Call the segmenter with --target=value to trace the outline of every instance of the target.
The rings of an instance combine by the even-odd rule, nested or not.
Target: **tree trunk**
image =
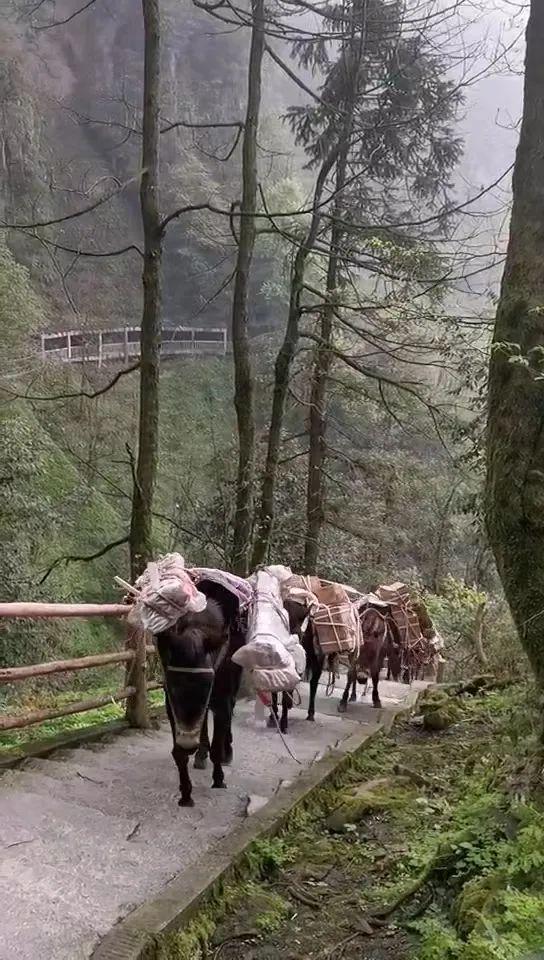
[[[524,366],[509,362],[508,357],[495,346],[490,365],[486,507],[489,536],[505,592],[523,644],[539,684],[544,687],[544,385]],[[528,24],[523,117],[513,179],[513,204],[509,242],[494,332],[495,345],[506,342],[520,345],[522,355],[527,356],[533,348],[542,351],[544,344],[544,8],[541,0],[532,0]]]
[[[347,122],[337,163],[336,182],[336,196],[333,208],[333,216],[326,282],[326,302],[321,311],[319,342],[316,352],[310,393],[310,441],[308,475],[307,479],[306,530],[304,552],[304,569],[307,574],[316,575],[319,556],[319,546],[324,517],[325,488],[324,467],[326,456],[326,410],[328,377],[333,357],[332,350],[333,325],[336,303],[340,258],[340,246],[343,235],[342,218],[343,214],[342,195],[345,186],[351,124],[351,118]]]
[[[142,146],[142,171],[140,183],[140,201],[144,239],[143,294],[143,307],[141,329],[141,359],[138,455],[134,478],[130,535],[131,576],[133,580],[139,575],[152,553],[152,507],[158,460],[159,418],[159,382],[161,327],[161,278],[162,234],[159,204],[160,73],[160,23],[159,0],[142,0],[144,24],[144,78]]]
[[[480,666],[485,670],[489,670],[489,662],[483,646],[483,630],[486,612],[487,612],[487,604],[485,600],[477,605],[473,628],[473,640],[475,653]]]
[[[249,343],[247,306],[251,264],[255,245],[258,178],[257,165],[257,138],[261,96],[261,77],[265,35],[264,24],[264,0],[252,0],[253,19],[248,76],[247,108],[243,136],[241,216],[232,310],[232,333],[235,387],[234,399],[237,421],[239,448],[236,500],[231,564],[233,571],[243,576],[247,575],[251,543],[255,446],[254,386]]]
[[[433,570],[431,579],[432,589],[435,594],[440,593],[440,586],[442,579],[444,545],[446,537],[451,505],[455,494],[460,483],[456,483],[451,490],[440,513],[440,520],[433,564]]]
[[[276,358],[273,399],[268,438],[267,454],[262,483],[258,522],[252,559],[253,568],[265,562],[269,548],[274,519],[274,497],[281,442],[281,434],[291,369],[299,338],[299,323],[301,315],[301,301],[304,285],[306,261],[314,246],[318,233],[322,217],[321,201],[325,184],[338,153],[338,148],[334,148],[328,155],[322,165],[314,191],[312,220],[307,234],[297,250],[292,269],[288,318],[284,338]]]

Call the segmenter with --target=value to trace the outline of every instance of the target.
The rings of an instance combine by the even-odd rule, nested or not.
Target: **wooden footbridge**
[[[101,330],[73,330],[51,333],[42,333],[40,338],[42,358],[69,363],[96,363],[100,366],[105,363],[115,361],[122,361],[126,363],[140,354],[140,327],[125,326]],[[161,353],[163,358],[169,356],[226,355],[228,347],[227,328],[196,328],[180,326],[167,326],[163,328]]]

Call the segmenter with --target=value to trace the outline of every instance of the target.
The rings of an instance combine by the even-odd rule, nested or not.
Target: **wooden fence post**
[[[126,712],[126,718],[130,726],[142,729],[150,728],[147,691],[146,633],[140,630],[129,627],[126,644],[128,648],[133,649],[136,655],[128,666],[126,685],[134,687],[136,691],[132,696],[127,699]]]

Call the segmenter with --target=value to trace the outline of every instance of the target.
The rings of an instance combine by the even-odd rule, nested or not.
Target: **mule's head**
[[[382,648],[386,642],[388,631],[387,618],[384,612],[372,606],[366,605],[360,610],[359,615],[364,645],[373,650],[376,651]]]
[[[359,610],[362,640],[359,656],[359,666],[365,674],[372,674],[380,669],[385,656],[388,634],[388,626],[387,609],[382,610],[370,605],[366,605]]]
[[[176,745],[193,753],[198,747],[202,723],[209,703],[215,674],[215,664],[221,648],[226,641],[226,628],[224,616],[217,602],[208,598],[206,609],[200,613],[191,613],[179,618],[174,627],[157,636],[157,644],[164,672],[166,693],[174,721]]]
[[[304,632],[304,626],[308,619],[308,611],[306,605],[291,599],[284,599],[283,604],[284,608],[288,615],[289,619],[289,629],[291,634],[298,636],[300,640]]]

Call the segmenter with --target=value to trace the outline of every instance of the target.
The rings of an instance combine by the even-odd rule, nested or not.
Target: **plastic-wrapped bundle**
[[[136,598],[127,620],[133,625],[156,634],[168,629],[182,616],[189,612],[202,612],[206,606],[206,597],[198,591],[186,570],[183,558],[180,554],[175,553],[166,555],[148,564],[143,574],[139,577],[131,591]]]
[[[248,670],[256,690],[266,690],[272,692],[279,692],[285,690],[293,690],[299,682],[300,678],[294,656],[290,649],[274,636],[259,638],[246,644],[233,654],[232,660],[239,665]]]
[[[296,670],[300,678],[302,677],[306,669],[306,654],[296,635],[292,634],[286,647],[287,650],[293,658]]]
[[[274,638],[285,645],[289,642],[290,633],[288,615],[283,606],[279,576],[283,570],[290,576],[289,568],[272,567],[257,571],[251,579],[254,590],[254,601],[249,610],[247,635],[249,643],[260,638]]]
[[[317,609],[320,603],[317,597],[317,592],[320,587],[320,582],[318,578],[298,575],[293,575],[281,581],[281,594],[284,601],[289,600],[297,603],[306,608],[311,615]]]
[[[203,580],[211,581],[219,584],[232,593],[238,599],[240,611],[245,611],[253,599],[253,588],[249,581],[241,578],[231,573],[213,568],[198,568],[191,568],[189,572],[192,578],[197,585]]]
[[[233,660],[250,671],[251,677],[256,689],[277,692],[285,690],[292,691],[298,684],[306,664],[305,654],[296,637],[290,635],[288,614],[283,607],[280,583],[293,575],[288,567],[274,566],[257,571],[251,579],[254,590],[254,601],[249,611],[248,620],[248,643],[233,655]]]

